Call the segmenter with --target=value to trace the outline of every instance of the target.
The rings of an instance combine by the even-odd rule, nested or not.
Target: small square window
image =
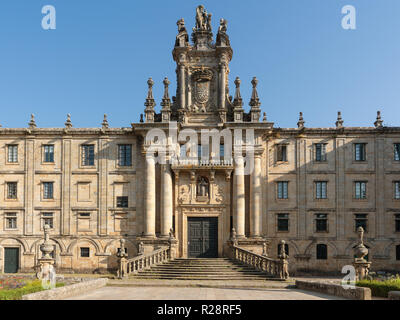
[[[316,199],[327,199],[327,182],[325,181],[317,181],[319,182],[315,182],[316,194]]]
[[[17,163],[18,161],[18,145],[8,145],[7,147],[8,153],[8,157],[7,159],[9,163]]]
[[[54,145],[44,145],[43,148],[44,158],[44,162],[49,163],[53,163],[54,161]]]
[[[285,145],[278,145],[277,148],[277,161],[286,162],[287,162],[287,146]]]
[[[356,143],[354,146],[355,155],[354,156],[355,161],[366,161],[366,143]]]
[[[280,232],[285,232],[289,231],[289,214],[278,214],[277,217],[277,230]]]
[[[277,192],[278,196],[278,199],[288,199],[288,182],[286,181],[279,181],[277,184],[277,188],[278,188]]]
[[[318,143],[316,144],[315,145],[315,161],[320,162],[326,161],[327,160],[326,155],[326,144],[324,143]]]
[[[43,185],[43,198],[46,199],[53,199],[53,182],[44,182]]]
[[[400,161],[400,143],[395,143],[394,146],[394,161]]]
[[[15,213],[6,213],[6,229],[17,229],[17,214]]]
[[[8,182],[7,185],[7,198],[10,199],[17,199],[17,182]]]
[[[355,230],[357,233],[358,228],[361,227],[364,229],[364,232],[367,232],[367,227],[368,215],[366,214],[355,214]]]
[[[132,164],[132,147],[129,143],[129,145],[124,145],[118,145],[118,162],[119,166],[131,166]]]
[[[367,182],[361,181],[356,181],[355,184],[355,198],[358,199],[366,199],[367,197],[366,190],[367,192],[366,186],[367,188]]]
[[[128,197],[126,196],[119,196],[121,197],[117,197],[117,207],[126,208],[128,207]]]
[[[94,166],[94,145],[82,145],[81,148],[82,166]]]
[[[81,247],[80,250],[80,256],[83,257],[90,257],[90,248],[85,247]]]
[[[44,212],[43,214],[42,212],[43,226],[48,225],[50,229],[52,229],[54,228],[54,224],[53,213],[49,212]]]
[[[327,260],[327,245],[325,244],[317,244],[316,249],[316,259],[319,260]]]
[[[79,216],[83,218],[89,218],[91,214],[87,212],[82,212],[78,214],[80,215]]]
[[[399,200],[400,198],[400,181],[395,181],[394,184],[394,199]]]
[[[327,214],[316,214],[316,232],[327,232],[328,230],[328,223]]]

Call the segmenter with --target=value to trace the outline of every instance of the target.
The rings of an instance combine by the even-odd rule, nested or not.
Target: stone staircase
[[[180,258],[157,265],[145,270],[141,270],[136,274],[129,276],[133,279],[155,279],[178,280],[279,280],[244,264],[225,258],[215,258],[205,259],[201,258],[193,259],[184,259]]]

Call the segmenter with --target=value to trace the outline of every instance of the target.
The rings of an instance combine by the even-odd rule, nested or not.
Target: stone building
[[[229,65],[233,53],[227,31],[227,22],[222,18],[214,43],[210,22],[211,16],[199,5],[190,43],[184,20],[179,20],[173,56],[177,66],[177,93],[171,100],[168,92],[169,80],[165,79],[160,111],[156,112],[152,88],[155,83],[150,79],[143,117],[128,128],[110,128],[105,115],[101,128],[74,128],[69,115],[64,128],[37,128],[33,115],[27,128],[0,128],[0,261],[0,272],[31,271],[37,264],[44,225],[49,224],[57,268],[61,272],[100,272],[116,268],[116,255],[121,237],[125,239],[129,257],[137,256],[138,244],[142,241],[145,253],[167,243],[171,230],[178,242],[178,257],[221,257],[229,255],[227,243],[234,227],[240,246],[260,254],[266,242],[269,256],[277,257],[279,240],[286,240],[291,272],[298,271],[339,272],[343,266],[352,262],[353,247],[357,244],[356,227],[363,226],[366,231],[366,244],[370,249],[370,259],[376,269],[400,269],[400,127],[384,127],[379,112],[374,127],[345,127],[339,113],[335,126],[328,128],[307,128],[301,114],[297,128],[277,128],[261,114],[256,78],[252,79],[253,88],[249,110],[245,112],[240,91],[240,78],[235,79],[235,90],[229,90]],[[200,138],[201,130],[214,130],[219,139],[212,148]],[[242,136],[255,138],[246,140],[243,150],[232,148],[240,143]],[[198,143],[186,142],[193,131],[198,137]]]

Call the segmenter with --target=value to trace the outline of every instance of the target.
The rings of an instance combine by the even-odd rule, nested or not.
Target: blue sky
[[[299,111],[303,112],[307,127],[333,126],[339,109],[347,126],[372,126],[376,116],[376,110],[381,110],[386,125],[400,126],[400,0],[288,0],[206,1],[178,0],[161,1],[121,0],[110,1],[90,0],[1,0],[0,5],[0,124],[4,127],[26,127],[32,112],[39,127],[62,127],[66,119],[66,113],[70,113],[75,127],[99,127],[105,112],[112,127],[129,127],[130,123],[139,121],[139,114],[143,112],[147,86],[147,78],[151,76],[155,82],[154,94],[159,111],[162,94],[162,80],[166,75],[171,81],[171,95],[175,94],[175,65],[171,53],[177,32],[176,21],[183,16],[189,31],[194,25],[196,5],[203,4],[213,15],[213,30],[217,31],[218,21],[222,17],[228,20],[228,29],[234,54],[230,67],[230,89],[233,96],[235,76],[242,79],[242,94],[247,111],[251,92],[251,78],[256,75],[259,80],[259,93],[263,111],[267,112],[268,120],[275,122],[275,127],[296,127]],[[344,30],[341,26],[343,5],[354,5],[357,11],[357,30]],[[53,5],[56,9],[57,29],[44,31],[41,26],[42,15],[41,10],[44,5]]]

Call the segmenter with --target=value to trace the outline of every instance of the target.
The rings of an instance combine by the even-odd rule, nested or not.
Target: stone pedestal
[[[371,264],[371,262],[368,262],[364,260],[362,261],[357,261],[357,258],[353,263],[356,273],[356,281],[362,280],[366,278],[367,278]]]

